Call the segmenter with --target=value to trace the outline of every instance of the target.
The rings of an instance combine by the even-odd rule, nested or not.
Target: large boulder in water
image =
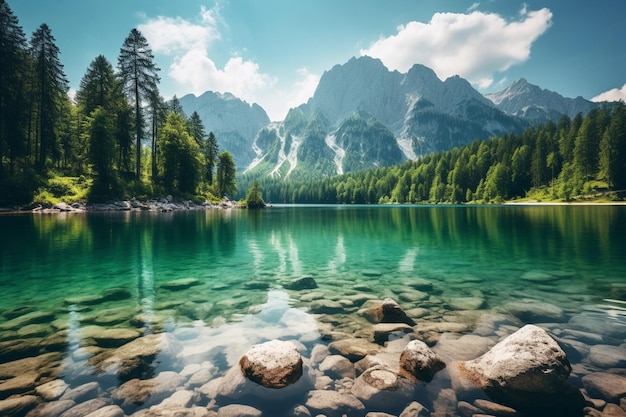
[[[411,340],[401,353],[399,362],[400,364],[400,374],[411,379],[415,379],[427,382],[431,381],[436,373],[445,368],[445,364],[440,357],[427,346],[424,342],[417,340]]]
[[[461,374],[494,400],[519,410],[537,415],[580,415],[584,406],[584,400],[580,392],[568,383],[571,366],[564,352],[555,341],[542,329],[533,325],[527,325],[502,340],[486,353],[477,359],[458,363]]]
[[[244,375],[252,381],[267,388],[283,388],[296,382],[302,376],[303,370],[303,363],[302,358],[293,343],[284,341],[274,340],[251,347],[247,352],[240,360],[239,364]]]

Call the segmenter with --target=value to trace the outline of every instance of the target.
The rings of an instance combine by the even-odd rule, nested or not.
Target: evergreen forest
[[[572,119],[564,115],[557,123],[549,122],[540,126],[527,128],[523,133],[477,141],[445,152],[424,156],[415,161],[408,161],[399,165],[315,180],[300,179],[287,181],[268,177],[259,181],[267,201],[273,203],[346,203],[363,204],[386,203],[416,204],[423,203],[495,203],[517,199],[531,199],[539,201],[606,200],[622,199],[626,191],[626,104],[620,102],[615,105],[594,109],[585,116],[579,114]],[[251,179],[244,177],[238,180],[244,189]]]
[[[236,193],[235,167],[232,156],[227,151],[219,152],[217,138],[211,133],[207,134],[198,114],[185,115],[176,97],[167,103],[159,94],[159,70],[146,38],[136,29],[132,29],[121,47],[116,67],[102,55],[95,57],[85,72],[74,100],[68,96],[69,86],[51,28],[43,23],[28,40],[18,20],[5,0],[0,0],[0,206],[33,203],[53,204],[61,198],[70,203],[77,201],[101,202],[133,196],[140,198],[170,194],[180,198],[219,200],[223,195]]]

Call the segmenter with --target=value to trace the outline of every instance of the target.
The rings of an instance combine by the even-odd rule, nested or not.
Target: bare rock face
[[[440,357],[427,346],[424,342],[417,340],[411,340],[401,353],[400,358],[400,374],[410,379],[415,379],[427,382],[431,381],[436,373],[445,368],[445,364]]]
[[[296,382],[302,376],[303,370],[303,365],[302,358],[293,343],[275,340],[254,346],[239,360],[240,367],[243,373],[248,379],[267,388],[283,388]]]
[[[568,383],[571,366],[564,352],[554,340],[542,329],[533,325],[526,325],[494,346],[491,350],[475,360],[459,363],[461,373],[494,400],[524,412],[531,412],[535,415],[577,415],[582,413],[584,401],[580,392]]]

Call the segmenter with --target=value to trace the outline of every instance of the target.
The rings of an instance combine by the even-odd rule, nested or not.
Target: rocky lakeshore
[[[207,201],[201,204],[196,203],[190,200],[176,201],[170,196],[143,201],[133,198],[129,200],[123,200],[107,203],[94,203],[90,204],[80,203],[75,203],[69,204],[62,202],[52,205],[46,206],[39,204],[12,209],[8,208],[0,208],[0,213],[43,213],[47,214],[52,213],[73,213],[96,212],[126,212],[135,211],[166,212],[190,210],[222,209],[239,208],[239,205],[225,198],[218,204],[213,204]]]
[[[623,301],[608,298],[603,305],[570,312],[550,303],[527,299],[488,308],[489,298],[475,292],[471,296],[443,298],[439,282],[415,278],[399,291],[382,297],[362,283],[339,295],[310,276],[270,284],[274,279],[247,281],[244,286],[266,296],[255,301],[242,292],[241,298],[202,298],[203,293],[218,294],[224,288],[189,277],[159,284],[160,302],[133,307],[131,290],[113,287],[98,294],[70,296],[63,301],[64,307],[44,312],[25,306],[0,312],[0,415],[36,417],[43,416],[137,417],[148,416],[360,416],[375,417],[626,416],[626,318]],[[525,276],[526,280],[551,278],[538,270]],[[621,287],[616,286],[614,295],[622,297]]]

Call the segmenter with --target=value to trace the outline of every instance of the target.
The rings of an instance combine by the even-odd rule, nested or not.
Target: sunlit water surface
[[[558,329],[565,329],[573,316],[594,315],[620,328],[625,325],[623,304],[626,263],[626,207],[598,206],[410,206],[285,206],[261,210],[218,210],[168,213],[121,213],[0,216],[0,363],[51,351],[61,353],[61,364],[54,372],[72,387],[98,380],[105,398],[122,382],[115,374],[103,373],[89,360],[109,347],[99,346],[90,335],[109,328],[133,329],[145,334],[166,332],[183,345],[175,357],[162,353],[144,379],[169,370],[188,376],[184,369],[201,364],[210,367],[213,379],[225,374],[251,345],[272,339],[297,340],[306,358],[317,344],[328,344],[333,330],[367,338],[372,326],[358,312],[364,296],[377,300],[392,297],[407,311],[421,311],[418,323],[450,321],[467,323],[467,334],[481,317],[516,301],[549,303],[563,310],[565,317]],[[312,276],[320,288],[310,290],[291,290],[288,284],[304,276]],[[199,280],[188,288],[169,288],[167,283],[189,277]],[[326,311],[320,300],[343,301],[344,310]],[[603,336],[613,345],[624,344],[620,330]],[[417,280],[432,284],[423,297],[410,283]],[[6,347],[17,341],[24,344],[24,354]],[[127,414],[152,405],[148,402],[125,409]],[[122,295],[108,299],[103,295],[114,289]],[[527,314],[520,323],[534,321]],[[19,322],[26,314],[35,319]],[[585,358],[570,358],[573,364]]]

